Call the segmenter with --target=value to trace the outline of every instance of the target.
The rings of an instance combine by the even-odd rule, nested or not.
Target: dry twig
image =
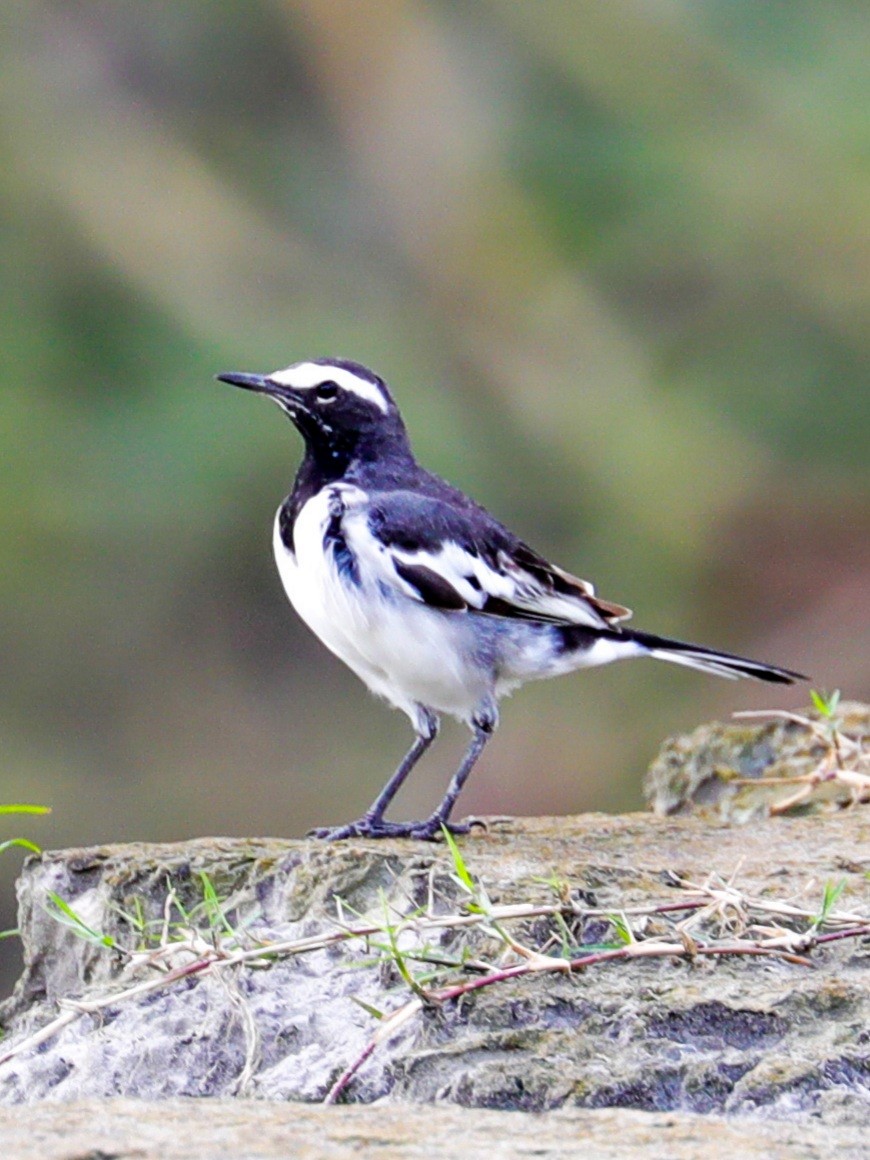
[[[494,905],[462,866],[461,901],[452,900],[450,913],[435,913],[436,905],[445,905],[430,880],[425,910],[402,912],[386,905],[382,919],[347,922],[339,899],[333,929],[302,938],[257,943],[247,930],[244,941],[226,921],[204,933],[186,923],[172,923],[170,900],[164,908],[157,947],[126,952],[119,982],[127,984],[87,998],[62,1001],[59,1016],[0,1055],[0,1065],[42,1044],[81,1017],[131,1002],[193,976],[224,976],[239,999],[236,975],[245,967],[268,967],[281,960],[352,942],[378,947],[382,962],[392,960],[413,992],[409,999],[381,1018],[375,1034],[331,1087],[325,1102],[337,1101],[372,1054],[427,1006],[441,1006],[458,1001],[478,990],[536,974],[575,974],[590,968],[647,958],[775,957],[802,966],[812,965],[808,955],[818,945],[845,939],[870,937],[870,916],[834,908],[840,890],[827,890],[821,912],[788,901],[751,896],[740,890],[735,881],[712,874],[700,883],[672,876],[683,897],[613,910],[587,906],[574,898],[567,883],[550,883],[558,902]],[[494,964],[479,954],[445,955],[442,949],[430,950],[425,938],[446,930],[489,941],[500,949],[501,962]],[[621,945],[569,946],[564,940],[572,922],[607,919]],[[240,1090],[249,1091],[255,1081],[260,1039],[246,1002],[236,1005],[245,1028],[246,1062],[239,1079]],[[528,945],[515,926],[550,917],[561,935],[545,937],[538,946]],[[410,971],[411,962],[436,969],[436,984],[420,982]],[[645,938],[643,927],[655,917],[657,932]],[[562,954],[547,953],[561,938]]]

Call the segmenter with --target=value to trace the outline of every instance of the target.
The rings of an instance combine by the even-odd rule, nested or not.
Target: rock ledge
[[[213,839],[173,845],[104,847],[48,853],[28,861],[18,884],[26,971],[2,1013],[5,1051],[19,1051],[0,1065],[0,1104],[126,1096],[149,1100],[246,1094],[261,1100],[320,1101],[370,1042],[379,1024],[364,1005],[390,1013],[414,998],[384,948],[386,933],[260,964],[157,981],[158,963],[131,977],[130,957],[100,943],[100,935],[132,953],[156,936],[167,913],[177,938],[181,909],[207,931],[202,871],[222,902],[222,911],[242,942],[301,940],[338,932],[336,897],[345,922],[382,922],[384,913],[459,914],[465,899],[448,849],[408,842],[340,843]],[[724,1114],[845,1128],[866,1124],[870,1105],[870,939],[849,937],[792,957],[694,956],[605,961],[580,973],[531,973],[420,1011],[375,1048],[342,1091],[346,1102],[432,1102],[505,1110],[625,1108],[650,1112]],[[557,955],[560,936],[573,944],[572,956],[613,943],[616,913],[644,937],[663,938],[665,917],[640,912],[686,898],[675,876],[698,883],[733,880],[743,897],[815,911],[827,884],[843,884],[835,907],[847,914],[870,915],[870,814],[856,808],[824,817],[770,819],[740,830],[693,818],[586,816],[505,823],[461,841],[466,866],[495,905],[548,905],[559,895],[572,907],[570,923],[529,914],[509,927],[512,939]],[[522,960],[488,931],[446,925],[441,931],[404,929],[401,948],[450,962],[469,954],[498,967]],[[708,908],[686,935],[688,950],[736,920],[726,901]],[[49,893],[62,897],[93,935],[59,921]],[[69,1022],[39,1045],[32,1037],[65,1010]],[[143,994],[114,1001],[120,989],[146,981]],[[422,964],[411,957],[408,969],[450,973],[449,967]],[[211,937],[223,937],[222,918],[211,911]],[[162,964],[177,969],[195,960],[192,952]],[[73,1000],[93,1009],[58,1008]]]

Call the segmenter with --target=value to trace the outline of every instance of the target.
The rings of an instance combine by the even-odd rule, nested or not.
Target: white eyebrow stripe
[[[326,381],[335,382],[340,388],[356,395],[375,405],[386,415],[388,408],[388,402],[376,384],[344,368],[332,365],[312,362],[301,362],[270,374],[268,378],[277,384],[300,390],[309,390]]]

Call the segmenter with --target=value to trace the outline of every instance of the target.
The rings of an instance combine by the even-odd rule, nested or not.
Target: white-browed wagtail
[[[630,610],[596,596],[593,586],[548,562],[473,500],[416,463],[402,418],[384,381],[365,367],[343,358],[303,361],[268,375],[233,373],[217,375],[220,380],[270,397],[288,415],[304,439],[305,451],[291,494],[278,509],[274,530],[274,549],[281,578],[291,603],[312,631],[376,693],[408,715],[417,734],[414,743],[372,805],[356,822],[312,832],[321,838],[438,837],[478,757],[497,726],[499,699],[527,680],[545,678],[629,657],[650,656],[725,677],[749,677],[790,684],[802,674],[726,653],[624,627]],[[386,822],[386,809],[413,767],[435,739],[442,712],[468,723],[474,736],[437,809],[426,820],[404,823]],[[454,833],[469,827],[451,824]]]

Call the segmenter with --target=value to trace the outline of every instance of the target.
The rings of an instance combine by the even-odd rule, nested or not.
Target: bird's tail
[[[637,630],[623,629],[617,635],[632,640],[645,653],[653,657],[731,679],[750,677],[769,682],[788,684],[807,679],[804,675],[793,671],[702,646],[661,637]]]

